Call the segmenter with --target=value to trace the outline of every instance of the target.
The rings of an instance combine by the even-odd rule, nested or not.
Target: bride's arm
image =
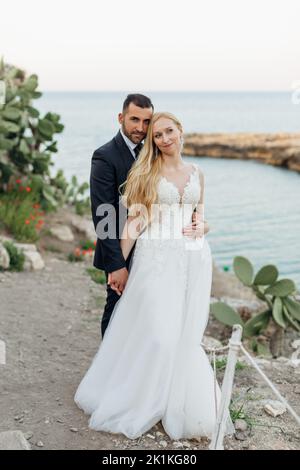
[[[199,175],[200,186],[201,190],[200,199],[196,207],[196,212],[202,216],[202,217],[204,221],[204,175],[200,169],[198,169]]]
[[[141,232],[141,219],[139,215],[134,216],[128,216],[123,230],[120,243],[123,256],[126,261],[137,239]]]
[[[204,218],[204,189],[205,185],[204,180],[204,175],[200,169],[198,169],[199,173],[199,178],[201,191],[200,198],[199,202],[196,207],[196,215],[197,213],[200,220],[200,222],[204,223],[203,229],[205,235],[210,230],[209,226],[207,222]]]

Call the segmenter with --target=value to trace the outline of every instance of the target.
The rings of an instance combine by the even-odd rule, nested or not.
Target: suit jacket
[[[134,161],[135,161],[120,132],[110,141],[99,148],[93,154],[91,163],[90,186],[91,207],[93,222],[96,229],[99,222],[107,217],[107,213],[104,215],[97,215],[96,212],[98,207],[103,204],[111,204],[115,210],[115,215],[114,220],[110,220],[115,226],[115,236],[107,238],[97,239],[93,264],[96,268],[104,270],[109,273],[127,266],[130,260],[130,255],[126,263],[121,250],[120,243],[120,239],[123,228],[119,222],[119,212],[120,208],[119,203],[120,196],[119,187],[127,179],[127,175]]]

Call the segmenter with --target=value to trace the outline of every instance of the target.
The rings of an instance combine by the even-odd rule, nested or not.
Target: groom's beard
[[[130,134],[124,125],[123,123],[122,125],[122,130],[124,134],[125,134],[127,138],[129,138],[132,142],[137,144],[143,141],[146,136],[147,135],[143,133],[133,132]]]

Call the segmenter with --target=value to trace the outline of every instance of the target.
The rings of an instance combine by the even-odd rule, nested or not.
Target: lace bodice
[[[193,170],[183,190],[183,194],[180,194],[179,190],[175,184],[162,176],[159,181],[157,190],[158,194],[158,202],[161,204],[192,204],[196,205],[200,199],[200,190],[199,171],[197,166],[193,164]]]
[[[153,219],[151,223],[141,235],[140,238],[157,239],[180,239],[183,237],[182,232],[182,228],[191,222],[192,215],[193,211],[199,202],[201,194],[201,190],[198,167],[193,164],[193,169],[181,195],[177,186],[163,176],[159,179],[157,190],[157,202],[153,210]]]

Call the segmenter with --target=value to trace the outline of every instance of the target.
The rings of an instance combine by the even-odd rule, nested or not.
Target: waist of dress
[[[165,249],[174,248],[175,250],[179,250],[186,249],[191,250],[202,249],[205,242],[205,238],[204,234],[201,238],[191,238],[184,235],[181,232],[175,233],[172,237],[168,231],[156,232],[145,231],[137,238],[136,246],[141,248],[158,249]]]

